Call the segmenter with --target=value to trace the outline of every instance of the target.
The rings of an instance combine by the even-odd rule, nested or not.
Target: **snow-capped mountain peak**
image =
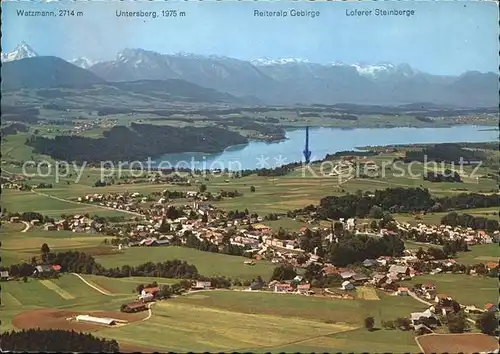
[[[412,76],[418,72],[411,68],[408,64],[404,64],[396,65],[390,63],[368,64],[363,63],[347,64],[338,61],[332,64],[332,66],[337,67],[350,67],[355,68],[359,75],[375,78],[385,74],[399,74],[408,77]]]
[[[85,57],[79,57],[81,58],[76,58],[69,61],[71,63],[75,65],[84,69],[87,69],[97,63],[97,62],[92,60]]]
[[[296,63],[308,63],[308,60],[299,58],[285,58],[273,59],[263,58],[259,58],[251,60],[252,65],[260,66],[281,65]]]
[[[17,45],[13,51],[1,54],[1,60],[2,62],[6,62],[18,60],[26,58],[29,58],[38,56],[38,54],[34,51],[32,47],[27,44],[27,43],[23,41],[18,45]]]

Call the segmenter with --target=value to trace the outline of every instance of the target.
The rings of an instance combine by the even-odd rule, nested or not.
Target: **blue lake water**
[[[484,130],[493,128],[489,126],[481,126],[463,125],[446,128],[368,128],[350,129],[328,128],[309,128],[309,148],[312,152],[311,161],[322,159],[326,154],[357,149],[355,147],[400,144],[436,143],[498,141],[499,130]],[[162,161],[161,168],[178,167],[201,169],[223,169],[236,170],[274,167],[278,165],[303,161],[303,153],[305,142],[305,129],[287,130],[287,139],[275,142],[252,141],[247,144],[229,147],[220,153],[214,154],[192,153],[167,154],[155,159],[155,167]]]

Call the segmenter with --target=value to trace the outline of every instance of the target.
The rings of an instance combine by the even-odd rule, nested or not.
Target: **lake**
[[[309,128],[309,148],[312,152],[311,161],[323,159],[325,155],[341,151],[356,150],[356,147],[401,144],[436,143],[498,141],[498,130],[490,130],[491,126],[482,126],[463,125],[444,128],[409,128],[405,127],[391,128],[362,128],[356,129],[322,128]],[[305,128],[286,131],[287,140],[272,142],[252,141],[247,144],[229,147],[220,153],[214,154],[192,153],[167,154],[155,159],[155,167],[161,161],[161,168],[175,167],[179,168],[204,169],[222,169],[226,168],[233,171],[243,169],[270,168],[289,163],[303,161],[303,153],[305,142]]]

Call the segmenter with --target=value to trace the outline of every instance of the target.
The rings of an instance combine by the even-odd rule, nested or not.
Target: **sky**
[[[465,1],[413,2],[281,2],[277,3],[253,2],[155,2],[43,2],[2,2],[2,51],[9,52],[22,41],[27,42],[40,55],[54,55],[68,60],[83,56],[93,60],[113,60],[118,52],[126,48],[139,48],[170,54],[181,52],[224,56],[247,60],[259,58],[300,58],[317,63],[331,63],[339,61],[349,64],[360,63],[373,64],[387,62],[395,64],[406,63],[421,71],[443,75],[458,75],[470,70],[498,72],[498,10],[494,2]],[[174,10],[186,12],[184,17],[128,18],[115,16],[117,11],[151,11]],[[18,10],[58,11],[65,10],[83,11],[83,16],[65,17],[18,17]],[[374,16],[375,9],[414,10],[414,16]],[[288,11],[288,17],[255,17],[254,11]],[[320,12],[315,18],[291,16],[291,9]],[[347,16],[346,11],[372,10],[372,16]]]

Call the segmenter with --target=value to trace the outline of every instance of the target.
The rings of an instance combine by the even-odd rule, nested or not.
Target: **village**
[[[412,288],[400,284],[425,274],[451,273],[481,275],[498,270],[498,262],[489,262],[466,266],[449,257],[437,257],[421,248],[405,249],[403,256],[381,256],[374,259],[368,258],[358,263],[341,267],[329,263],[316,252],[317,247],[310,253],[300,247],[300,238],[310,231],[321,235],[324,244],[339,242],[338,225],[345,231],[355,235],[364,235],[377,239],[385,235],[400,236],[419,241],[423,245],[438,245],[448,241],[460,242],[468,246],[498,242],[499,232],[488,233],[470,228],[435,225],[401,223],[394,220],[391,228],[372,229],[370,224],[352,218],[332,221],[330,226],[319,223],[313,219],[300,219],[305,225],[297,232],[276,232],[264,224],[270,217],[251,214],[247,211],[225,212],[206,202],[203,193],[186,191],[186,197],[192,200],[187,204],[168,204],[172,200],[164,196],[172,193],[166,190],[154,195],[143,195],[137,192],[131,193],[92,194],[78,197],[78,202],[93,204],[134,213],[131,221],[116,224],[104,218],[92,218],[88,215],[64,215],[58,220],[27,213],[10,216],[8,221],[14,223],[23,222],[29,228],[51,231],[69,231],[75,233],[97,233],[110,236],[103,241],[113,247],[116,252],[122,252],[131,247],[167,247],[171,245],[197,248],[206,251],[227,253],[247,257],[245,264],[250,267],[261,261],[270,261],[278,266],[292,267],[303,272],[312,267],[319,269],[320,276],[336,279],[331,285],[318,286],[318,281],[307,282],[302,274],[292,278],[268,281],[260,279],[238,285],[240,291],[264,291],[349,300],[355,298],[356,288],[367,299],[377,299],[376,288],[394,296],[412,296],[428,306],[425,312],[408,314],[409,324],[398,324],[404,327],[413,328],[420,333],[430,333],[440,324],[437,316],[464,309],[472,314],[499,310],[489,302],[482,308],[456,302],[452,294],[444,295],[432,284],[419,284]],[[136,301],[123,306],[120,310],[132,312],[149,309],[146,303],[163,297],[160,286],[152,286],[141,289]],[[186,287],[186,291],[212,290],[210,282],[198,281]],[[58,272],[53,268],[39,264],[37,268],[38,275]],[[4,271],[0,273],[1,280],[9,279],[8,272]],[[280,216],[272,216],[279,221]]]

